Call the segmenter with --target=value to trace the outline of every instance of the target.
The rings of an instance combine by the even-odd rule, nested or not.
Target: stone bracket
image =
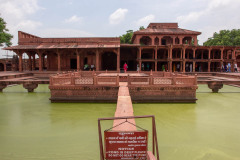
[[[213,90],[211,91],[214,93],[218,93],[219,89],[221,89],[223,87],[223,83],[221,82],[208,82],[208,87]]]
[[[27,82],[28,83],[23,83],[23,87],[29,91],[27,92],[33,92],[35,88],[36,89],[38,86],[39,85],[35,83],[31,83]]]
[[[0,83],[0,92],[2,92],[5,87],[6,89],[7,85],[6,83]]]

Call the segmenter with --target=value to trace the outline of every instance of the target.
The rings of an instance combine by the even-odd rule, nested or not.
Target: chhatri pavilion
[[[197,36],[201,34],[201,32],[193,31],[179,28],[177,23],[150,23],[146,29],[140,30],[133,33],[132,44],[120,44],[120,38],[110,37],[100,38],[102,37],[92,38],[43,38],[20,31],[18,33],[18,45],[5,48],[5,50],[10,50],[16,53],[19,57],[19,71],[23,72],[23,55],[25,52],[28,56],[28,70],[51,71],[83,70],[85,64],[94,66],[94,70],[98,71],[107,70],[120,71],[124,63],[128,63],[128,70],[135,71],[139,68],[139,70],[150,71],[162,71],[164,65],[166,71],[195,72],[211,72],[220,71],[221,66],[230,63],[233,71],[233,66],[236,62],[240,67],[240,47],[212,46],[199,46],[197,42]],[[39,59],[38,62],[38,67],[36,67],[36,54]]]

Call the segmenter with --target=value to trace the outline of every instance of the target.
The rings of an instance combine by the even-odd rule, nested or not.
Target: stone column
[[[185,53],[186,51],[185,47],[182,48],[183,53],[182,57],[183,55],[182,59],[185,60]]]
[[[61,55],[59,51],[57,51],[58,59],[58,71],[61,71]]]
[[[139,71],[141,71],[141,67],[142,63],[141,58],[141,47],[139,47]]]
[[[210,68],[211,64],[210,59],[208,62],[208,72],[210,72]]]
[[[76,51],[77,55],[77,71],[80,71],[80,54],[78,50]]]
[[[170,60],[169,63],[169,69],[168,67],[169,72],[172,72],[172,60]]]
[[[32,65],[31,54],[29,53],[27,53],[29,59],[28,62],[28,68],[30,72],[32,69]]]
[[[162,45],[162,36],[158,36],[159,40],[159,45]]]
[[[117,51],[117,72],[121,73],[120,72],[120,48],[118,48]]]
[[[96,53],[96,71],[99,71],[99,50],[97,48]]]
[[[22,72],[23,70],[23,62],[21,61],[23,61],[22,57],[22,53],[19,53],[18,57],[19,55],[19,72]]]
[[[178,37],[179,39],[179,44],[182,45],[183,43],[182,44],[183,37]]]
[[[185,73],[185,58],[183,61],[183,73]]]
[[[175,38],[174,36],[170,38],[174,39],[173,40],[173,45],[175,45],[176,36]]]
[[[209,49],[208,58],[210,61],[211,57],[211,49]]]
[[[5,62],[4,64],[4,69],[5,73],[7,71],[7,67]]]
[[[196,68],[195,62],[194,60],[193,63],[193,72],[195,72],[195,66]]]
[[[35,69],[35,63],[36,65],[35,60],[35,52],[33,55],[32,68],[33,72]]]
[[[43,71],[43,68],[42,63],[43,65],[42,58],[42,54],[39,50],[38,54],[39,58],[39,71]]]
[[[197,46],[198,44],[197,36],[195,37],[194,38],[194,45]]]
[[[221,60],[223,60],[223,55],[224,49],[222,47],[221,52]]]
[[[195,59],[196,55],[196,49],[194,47],[193,52],[193,59]]]

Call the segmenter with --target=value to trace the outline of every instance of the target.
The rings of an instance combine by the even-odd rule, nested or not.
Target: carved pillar
[[[183,61],[183,73],[185,73],[185,58]]]
[[[193,63],[193,72],[195,72],[195,66],[196,68],[195,62],[194,60]]]
[[[35,68],[35,63],[36,65],[35,58],[35,53],[31,56],[33,57],[32,64],[32,69],[34,72]]]
[[[224,49],[222,47],[221,52],[221,59],[223,62],[223,55]]]
[[[169,70],[168,68],[169,72],[172,72],[172,60],[170,60],[169,63]]]
[[[169,49],[169,56],[168,54],[170,60],[171,58],[172,60],[172,45]]]
[[[185,56],[186,50],[184,46],[182,49],[183,53],[183,57],[182,57],[185,61]]]
[[[7,71],[7,67],[5,62],[4,65],[4,71]]]
[[[208,56],[209,61],[211,58],[211,49],[207,50],[209,51]]]
[[[27,53],[29,59],[28,62],[28,70],[31,71],[32,69],[32,65],[31,54],[29,53]]]
[[[141,47],[139,47],[139,70],[140,72],[142,67],[140,66],[142,66],[141,55]]]
[[[196,55],[196,48],[194,48],[193,51],[193,59],[195,59]]]
[[[151,45],[155,45],[154,44],[155,41],[154,36],[150,36],[150,37],[152,41]]]
[[[59,51],[57,51],[58,59],[58,71],[61,71],[61,55]]]
[[[19,55],[19,72],[22,72],[23,70],[23,62],[21,61],[23,61],[22,57],[22,53],[19,53],[18,57]]]
[[[210,72],[210,68],[211,64],[210,59],[208,62],[208,72]]]
[[[197,46],[198,44],[197,36],[195,37],[194,38],[194,45]]]
[[[43,65],[42,60],[42,52],[38,51],[39,61],[39,71],[43,71],[43,68],[42,63]]]
[[[159,40],[159,45],[162,45],[162,39],[163,37],[162,36],[158,36]]]
[[[182,44],[183,37],[178,37],[179,39],[179,44],[182,45],[183,43]]]
[[[173,45],[175,45],[175,41],[176,37],[173,36],[172,38],[173,42]]]
[[[76,51],[77,55],[77,70],[80,71],[80,54],[78,50]]]
[[[120,72],[120,48],[118,48],[117,51],[117,72]]]
[[[96,53],[96,71],[99,71],[99,50],[97,48]]]

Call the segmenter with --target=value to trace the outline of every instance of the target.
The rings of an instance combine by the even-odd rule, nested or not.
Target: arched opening
[[[192,42],[193,38],[191,37],[184,37],[182,41],[182,44],[189,44],[189,46]]]
[[[116,53],[112,52],[104,52],[102,55],[102,64],[101,62],[102,66],[102,70],[117,70],[117,57]]]
[[[4,71],[4,64],[2,63],[0,63],[0,71]]]
[[[152,39],[148,36],[143,36],[140,40],[140,44],[143,45],[152,45]]]
[[[159,45],[159,38],[157,36],[154,41],[154,45]]]
[[[171,44],[173,43],[173,39],[169,36],[164,36],[162,39],[162,45],[166,45]]]

